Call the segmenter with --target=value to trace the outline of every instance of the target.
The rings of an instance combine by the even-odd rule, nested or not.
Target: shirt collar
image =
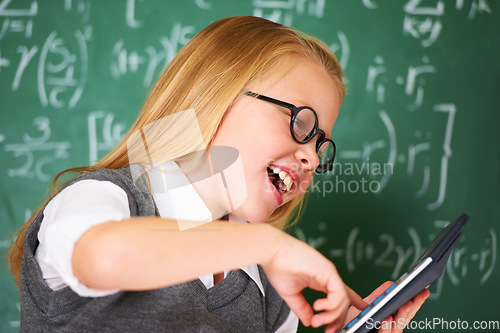
[[[170,161],[155,165],[151,168],[147,169],[147,173],[150,180],[152,194],[161,217],[173,219],[180,221],[187,221],[208,222],[212,221],[212,215],[187,178],[177,165],[175,161]]]
[[[150,180],[152,195],[161,217],[166,218],[175,219],[179,221],[187,221],[208,222],[212,221],[212,215],[186,176],[180,169],[175,161],[169,161],[156,165],[152,168],[147,169],[147,173]],[[257,265],[250,265],[241,268],[257,285],[265,297],[265,292]],[[229,222],[244,223],[248,222],[229,214],[228,218]]]

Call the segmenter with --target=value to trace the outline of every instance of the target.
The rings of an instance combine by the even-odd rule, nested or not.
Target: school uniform
[[[116,221],[135,216],[160,216],[166,218],[207,222],[212,220],[210,212],[187,179],[174,162],[163,165],[170,172],[157,174],[152,170],[145,171],[140,165],[134,165],[118,170],[101,170],[79,176],[66,185],[35,219],[25,237],[25,250],[21,266],[21,332],[264,332],[293,332],[297,330],[298,319],[268,281],[262,269],[256,265],[247,266],[235,271],[224,272],[225,279],[214,286],[212,273],[189,282],[165,288],[139,292],[128,292],[116,290],[94,290],[80,283],[72,272],[71,257],[75,242],[91,227],[110,220]]]

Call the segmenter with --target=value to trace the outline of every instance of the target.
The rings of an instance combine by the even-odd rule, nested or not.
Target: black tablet
[[[428,286],[435,282],[442,274],[447,261],[469,218],[466,214],[462,214],[455,221],[444,228],[425,251],[409,271],[404,274],[381,295],[377,298],[344,327],[339,333],[361,333],[370,331],[378,323],[380,324],[386,318]]]

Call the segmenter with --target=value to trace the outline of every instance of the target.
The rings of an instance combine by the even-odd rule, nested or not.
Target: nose
[[[311,173],[315,171],[319,165],[319,158],[316,152],[316,140],[311,140],[310,142],[303,144],[297,144],[298,147],[295,156],[301,165],[304,172],[311,172]]]

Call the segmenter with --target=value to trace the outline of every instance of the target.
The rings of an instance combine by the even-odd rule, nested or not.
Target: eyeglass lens
[[[295,137],[298,141],[303,142],[307,141],[312,134],[315,128],[316,122],[316,117],[314,111],[309,108],[305,107],[306,108],[300,108],[292,124]]]
[[[334,146],[332,142],[328,140],[323,142],[322,143],[320,147],[318,147],[318,151],[319,161],[320,165],[325,165],[331,162],[334,157]]]

